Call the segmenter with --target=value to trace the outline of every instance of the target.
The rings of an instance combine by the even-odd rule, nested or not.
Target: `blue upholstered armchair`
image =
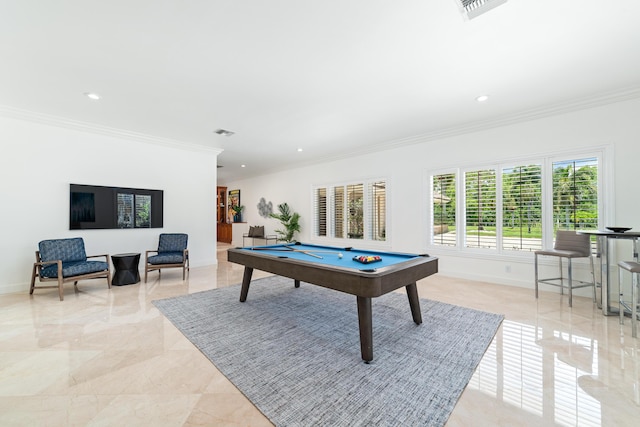
[[[145,284],[147,281],[148,271],[159,270],[159,276],[162,268],[183,268],[183,280],[185,280],[185,274],[189,269],[189,261],[187,245],[188,235],[180,233],[163,233],[159,235],[159,242],[157,250],[149,250],[145,252]],[[148,256],[151,253],[156,253],[157,255]]]
[[[85,250],[83,238],[68,238],[62,239],[42,240],[39,244],[39,249],[36,253],[36,261],[33,266],[30,294],[34,293],[36,278],[39,278],[39,282],[56,281],[58,285],[38,286],[38,288],[58,288],[60,301],[64,299],[63,283],[73,281],[76,287],[79,280],[98,278],[106,278],[108,286],[111,289],[111,278],[108,254],[87,256]],[[89,261],[88,258],[99,258],[104,257],[106,261]]]

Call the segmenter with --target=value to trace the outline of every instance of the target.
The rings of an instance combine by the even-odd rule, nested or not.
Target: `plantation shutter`
[[[314,209],[316,213],[315,217],[317,218],[316,223],[316,236],[327,236],[327,188],[318,188],[316,191],[315,204]]]
[[[313,230],[314,236],[342,239],[353,239],[377,241],[385,241],[388,230],[387,217],[387,182],[383,179],[372,179],[356,183],[312,188],[313,212]]]
[[[541,232],[542,222],[542,167],[539,163],[534,165],[507,167],[502,169],[502,193],[503,215],[502,222],[503,230],[503,250],[515,250],[534,251],[542,248],[542,236]]]
[[[344,187],[340,186],[341,187],[334,187],[334,237],[339,238],[345,238],[344,229],[344,224],[346,216],[344,215],[345,207],[345,191]]]
[[[467,247],[497,249],[496,238],[496,171],[492,169],[480,170],[465,172],[465,210],[466,238],[465,244]]]
[[[553,163],[553,212],[554,232],[559,229],[563,230],[586,229],[598,229],[598,158],[586,158],[577,160],[558,161]]]
[[[371,240],[382,241],[386,240],[386,181],[378,181],[368,184],[368,209],[370,221],[369,222],[369,237]]]
[[[364,187],[362,183],[357,184],[346,185],[347,207],[347,234],[349,238],[358,239],[364,239],[364,226],[363,205]]]
[[[432,197],[432,222],[433,226],[432,235],[432,243],[437,245],[452,246],[456,246],[456,237],[455,233],[456,219],[456,173],[434,175],[432,179],[432,186],[433,190]]]

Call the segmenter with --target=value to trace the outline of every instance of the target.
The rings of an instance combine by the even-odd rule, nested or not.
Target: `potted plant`
[[[241,205],[233,205],[229,208],[233,213],[233,222],[241,222],[242,220],[242,212],[245,206]]]
[[[278,240],[282,240],[288,243],[295,241],[294,238],[294,234],[300,231],[300,226],[299,222],[300,218],[299,214],[295,212],[292,213],[287,203],[286,202],[278,205],[279,214],[271,213],[270,217],[278,219],[282,225],[283,229],[276,229],[275,231],[278,235]]]

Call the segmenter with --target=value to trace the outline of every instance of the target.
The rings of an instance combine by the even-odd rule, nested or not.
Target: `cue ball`
[[[341,258],[343,257],[343,254],[342,253],[338,253],[338,258],[342,259]]]

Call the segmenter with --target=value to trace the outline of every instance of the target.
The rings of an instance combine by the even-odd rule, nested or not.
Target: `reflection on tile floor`
[[[70,283],[65,288],[65,301],[59,302],[56,289],[37,290],[32,297],[26,293],[0,296],[0,426],[122,425],[131,426],[265,426],[271,424],[209,361],[164,318],[152,304],[153,300],[235,284],[241,281],[243,268],[226,262],[226,244],[219,247],[217,267],[193,268],[183,283],[181,270],[164,270],[161,280],[152,272],[148,282],[109,289],[99,281],[82,281],[76,291]],[[539,300],[534,299],[533,290],[475,282],[436,275],[419,282],[419,296],[482,310],[505,314],[506,318],[449,419],[448,426],[636,426],[640,421],[640,376],[639,340],[631,338],[629,319],[620,327],[617,317],[603,317],[588,298],[574,297],[573,309],[567,308],[567,299],[552,291],[542,292]],[[255,278],[267,275],[256,271]]]

